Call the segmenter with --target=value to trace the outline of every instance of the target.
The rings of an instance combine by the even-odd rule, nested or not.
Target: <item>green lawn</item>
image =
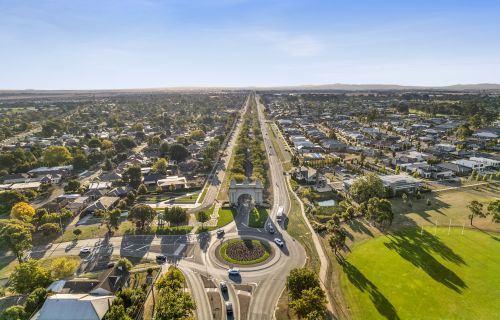
[[[201,203],[203,203],[205,197],[207,193],[210,186],[210,185],[208,182],[204,187],[203,191],[202,192],[198,202]]]
[[[267,219],[269,214],[268,209],[264,208],[255,208],[250,212],[249,217],[249,227],[258,228],[263,228]]]
[[[396,234],[378,237],[355,245],[342,267],[341,286],[353,319],[500,319],[500,297],[499,293],[500,283],[500,237],[496,234],[465,229],[461,236],[462,228],[452,228],[448,236],[448,228],[438,228],[435,236],[433,227],[425,228],[422,235],[420,229],[411,228]]]
[[[489,201],[499,197],[500,191],[500,187],[493,185],[489,186],[482,186],[475,188],[465,188],[456,190],[428,193],[423,193],[421,200],[413,199],[411,208],[399,198],[391,200],[395,217],[393,224],[392,231],[402,226],[408,226],[409,222],[419,225],[433,225],[437,219],[438,225],[448,225],[451,218],[451,224],[456,226],[471,225],[468,217],[469,213],[467,206],[472,200],[476,200],[482,203],[486,206]],[[491,222],[491,216],[484,219],[479,218],[474,220],[474,225],[482,229],[486,229],[494,231],[500,231],[500,225]],[[426,201],[427,197],[431,202],[431,206],[427,205]]]
[[[219,209],[218,215],[219,215],[217,223],[217,228],[223,227],[233,221],[237,213],[236,209],[224,207]]]

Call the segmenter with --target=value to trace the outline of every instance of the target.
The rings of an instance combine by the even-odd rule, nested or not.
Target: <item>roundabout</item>
[[[229,238],[214,244],[210,249],[215,264],[222,268],[226,269],[233,266],[238,266],[248,271],[259,270],[263,267],[269,267],[279,261],[280,255],[277,251],[267,239],[255,236],[250,236],[246,236]]]
[[[216,248],[216,257],[223,262],[234,265],[253,266],[264,264],[273,257],[275,253],[270,244],[264,241],[250,238],[238,238],[225,241]]]

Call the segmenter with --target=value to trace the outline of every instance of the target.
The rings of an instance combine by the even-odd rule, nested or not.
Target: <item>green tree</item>
[[[44,236],[50,236],[48,235],[56,234],[61,232],[61,228],[59,224],[57,223],[45,223],[40,226],[40,230],[41,230]]]
[[[137,224],[142,231],[145,227],[151,224],[153,221],[157,213],[154,209],[149,206],[145,204],[136,204],[130,211],[128,217],[128,219],[133,221]]]
[[[79,152],[73,156],[72,165],[73,165],[73,169],[77,171],[80,171],[88,169],[90,167],[89,162],[87,157],[84,152]]]
[[[167,272],[160,277],[156,282],[155,285],[158,290],[162,290],[168,288],[176,290],[182,289],[185,281],[185,278],[182,272],[178,268],[174,266],[170,266]]]
[[[1,315],[1,319],[4,320],[21,320],[28,319],[29,316],[22,305],[13,305],[4,310]]]
[[[68,181],[67,185],[64,187],[64,191],[69,192],[76,192],[80,190],[81,184],[78,180],[74,179],[69,181]]]
[[[457,137],[458,138],[462,140],[466,140],[464,139],[472,135],[473,131],[471,130],[467,124],[462,124],[464,125],[459,126],[456,131],[455,133]]]
[[[492,216],[492,220],[496,223],[500,223],[500,200],[492,200],[488,205],[487,210],[488,214],[491,214]]]
[[[168,156],[170,147],[168,143],[166,142],[162,142],[159,148],[159,150],[160,156],[163,157],[163,158]]]
[[[49,272],[41,266],[38,260],[30,259],[25,262],[21,262],[18,266],[17,265],[9,278],[9,282],[12,288],[18,293],[23,294],[27,294],[33,291],[38,288],[42,288],[47,286],[51,283],[52,279]]]
[[[314,271],[307,268],[296,268],[291,270],[290,274],[288,275],[287,280],[288,289],[291,299],[296,299],[300,298],[302,291],[308,289],[315,287],[319,287],[320,285],[317,275]]]
[[[142,195],[147,194],[148,191],[146,186],[144,184],[140,184],[138,188],[137,189],[137,194]]]
[[[125,273],[129,272],[132,268],[133,266],[131,262],[126,258],[122,257],[124,258],[120,258],[117,263],[117,268],[123,272]]]
[[[318,286],[312,288],[306,289],[301,292],[300,298],[292,300],[289,304],[291,308],[293,308],[297,315],[302,318],[306,317],[310,314],[317,313],[325,315],[326,311],[326,302],[327,302],[325,294],[322,289]]]
[[[475,200],[472,200],[467,206],[467,207],[470,211],[469,217],[471,226],[473,223],[474,216],[475,217],[486,217],[486,215],[484,211],[483,210],[483,204]]]
[[[332,230],[330,234],[329,239],[328,241],[330,246],[333,250],[336,255],[337,255],[338,251],[344,248],[346,240],[346,233],[344,229],[340,227],[337,227]]]
[[[178,206],[174,206],[169,208],[165,208],[163,217],[165,221],[167,221],[171,224],[177,225],[183,223],[187,222],[189,218],[187,211],[187,210]]]
[[[66,257],[59,257],[52,260],[49,268],[51,275],[56,279],[61,279],[70,277],[74,274],[79,264],[79,261],[75,259],[70,259]]]
[[[153,165],[152,170],[157,173],[166,174],[168,169],[168,163],[166,159],[162,158],[159,158]]]
[[[25,305],[24,307],[27,314],[27,315],[31,315],[41,307],[49,295],[49,290],[48,290],[44,288],[38,288],[29,294],[29,295],[26,300]]]
[[[210,220],[210,216],[208,215],[206,211],[203,210],[196,213],[196,218],[198,222],[202,224],[202,228],[204,227],[204,223]]]
[[[0,242],[6,247],[12,251],[16,256],[19,262],[21,262],[25,252],[32,248],[32,226],[28,224],[21,221],[12,220],[3,222],[0,225]]]
[[[169,147],[169,158],[176,161],[181,162],[185,160],[190,154],[186,147],[184,145],[180,144],[173,144],[173,145]]]
[[[132,166],[128,168],[123,172],[122,178],[124,182],[127,182],[135,188],[136,188],[141,184],[142,180],[142,175],[141,168],[138,166]]]
[[[169,320],[174,319],[184,320],[193,319],[193,313],[196,307],[196,305],[190,294],[186,292],[179,290],[175,290],[167,287],[161,290],[159,295],[159,299],[156,310],[156,319],[161,320]]]
[[[119,221],[121,214],[121,210],[119,209],[114,209],[110,211],[107,210],[102,213],[101,218],[101,224],[106,226],[107,230],[108,228],[108,233],[112,233],[113,229],[116,230],[119,228]]]
[[[73,233],[75,237],[75,239],[79,239],[78,238],[82,233],[81,229],[75,228],[73,231]]]
[[[382,198],[385,194],[385,189],[382,181],[380,177],[373,173],[369,173],[361,177],[360,177],[354,181],[349,190],[350,193],[355,200],[361,203],[363,203],[374,197]]]
[[[127,313],[123,304],[113,304],[110,309],[106,314],[104,318],[106,320],[132,320],[132,319]]]
[[[394,217],[391,202],[386,199],[372,198],[367,202],[367,207],[366,214],[368,219],[374,221],[380,225],[387,224],[391,225]]]
[[[28,200],[25,196],[17,191],[12,191],[8,191],[0,192],[0,214],[9,214],[12,208],[16,203],[23,202],[27,202]]]
[[[51,166],[57,166],[67,164],[71,162],[72,158],[71,154],[68,149],[64,146],[50,146],[44,150],[42,157],[43,157],[43,161],[46,165]]]

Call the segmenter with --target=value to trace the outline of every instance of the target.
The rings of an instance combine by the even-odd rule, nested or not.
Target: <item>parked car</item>
[[[80,249],[80,254],[90,254],[92,252],[92,248],[88,247],[84,247]]]
[[[229,269],[228,270],[228,274],[231,275],[240,275],[240,271],[239,268],[231,268]]]
[[[225,303],[226,307],[226,311],[228,314],[232,314],[233,312],[233,306],[231,302],[227,302]]]
[[[156,257],[156,261],[161,263],[165,263],[167,261],[167,257],[164,255],[157,255]]]
[[[284,242],[280,239],[279,238],[275,238],[274,241],[279,247],[283,247],[284,246]]]
[[[222,292],[226,292],[227,290],[227,286],[226,282],[222,281],[221,283],[220,281],[220,288]]]

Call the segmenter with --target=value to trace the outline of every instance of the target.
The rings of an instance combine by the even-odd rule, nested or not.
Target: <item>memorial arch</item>
[[[263,192],[264,188],[261,182],[258,180],[252,183],[246,179],[240,185],[233,180],[231,180],[229,188],[229,200],[231,205],[238,205],[240,197],[247,195],[251,197],[255,203],[254,204],[259,206],[263,204]]]

